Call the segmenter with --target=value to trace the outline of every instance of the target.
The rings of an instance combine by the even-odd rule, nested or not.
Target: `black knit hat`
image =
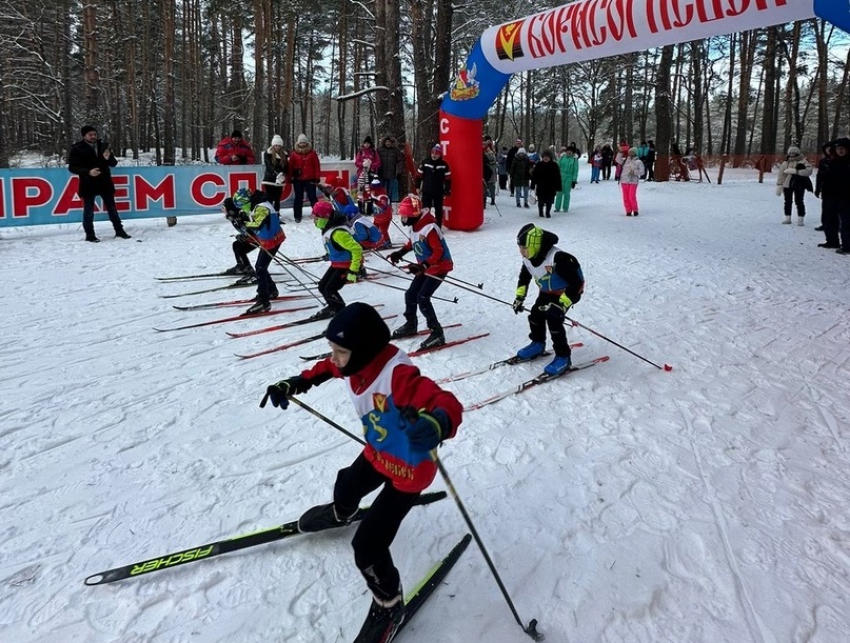
[[[231,134],[231,138],[242,138],[242,134],[241,131],[237,130],[234,130]]]
[[[371,136],[368,135],[364,138],[363,143],[364,144],[368,143],[369,145],[373,145],[373,141],[371,137]]]
[[[843,147],[849,151],[850,151],[850,138],[843,137],[834,141],[832,144],[835,147]]]
[[[81,136],[85,137],[85,135],[92,131],[97,132],[97,128],[91,125],[83,125],[80,130]]]
[[[330,341],[344,348],[352,351],[351,356],[345,367],[341,369],[342,375],[349,376],[358,372],[372,361],[388,344],[390,340],[390,332],[388,327],[377,311],[370,305],[360,302],[356,302],[346,306],[330,321],[324,336]]]

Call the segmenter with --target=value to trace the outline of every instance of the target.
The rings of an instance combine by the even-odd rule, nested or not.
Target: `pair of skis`
[[[272,316],[316,308],[316,305],[312,305],[280,310],[274,310],[263,312],[248,314],[244,313],[239,315],[233,316],[178,326],[163,328],[153,328],[158,332],[166,332],[183,330],[208,326],[256,318]],[[303,323],[307,323],[306,319]]]
[[[84,583],[89,586],[102,585],[140,576],[243,549],[284,539],[300,534],[297,520],[271,528],[178,551],[154,558],[100,572],[85,578]],[[405,618],[392,638],[396,638],[442,582],[470,544],[472,537],[466,533],[445,557],[427,572],[423,578],[405,598]],[[448,495],[443,491],[430,493],[422,493],[417,500],[416,505],[426,505],[443,499]],[[355,515],[351,522],[360,521],[369,512],[369,507],[361,507]]]

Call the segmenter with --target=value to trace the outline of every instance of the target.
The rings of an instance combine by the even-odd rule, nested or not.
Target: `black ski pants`
[[[336,312],[344,308],[345,303],[339,292],[343,286],[347,284],[348,268],[341,268],[329,267],[318,283],[318,288],[319,292],[325,300],[327,305]]]
[[[255,264],[255,270],[257,278],[258,290],[257,289],[258,301],[266,302],[270,301],[272,291],[276,291],[276,286],[269,272],[269,267],[280,246],[280,244],[269,250],[261,248]]]
[[[419,493],[405,493],[394,488],[389,479],[375,470],[362,453],[350,466],[339,471],[334,489],[334,504],[339,515],[351,515],[358,509],[361,499],[376,489],[383,487],[358,527],[352,542],[356,565],[363,575],[370,589],[377,598],[384,601],[394,599],[400,592],[400,575],[392,560],[390,548],[403,520],[417,501]]]
[[[237,264],[241,266],[250,266],[250,260],[247,255],[258,247],[255,244],[251,242],[247,236],[243,234],[239,234],[233,242],[232,247]]]
[[[571,356],[571,351],[567,338],[565,327],[565,313],[558,306],[553,306],[544,311],[541,307],[558,301],[560,293],[540,292],[532,308],[529,318],[530,333],[529,338],[534,342],[545,343],[547,325],[550,333],[555,354],[562,357]]]
[[[837,199],[822,197],[822,211],[821,222],[827,243],[835,247],[839,246],[840,241],[839,237],[840,223],[840,215],[839,217],[840,204]]]
[[[430,277],[420,273],[412,281],[405,294],[405,311],[404,315],[406,319],[415,321],[417,306],[422,313],[429,329],[436,330],[440,327],[431,298],[444,279],[445,275]]]
[[[442,192],[438,193],[434,192],[423,192],[422,197],[422,206],[430,208],[436,220],[437,225],[442,228],[443,203],[444,195]]]

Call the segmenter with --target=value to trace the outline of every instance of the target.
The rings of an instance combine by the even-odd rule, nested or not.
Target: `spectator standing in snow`
[[[638,158],[638,152],[637,148],[630,148],[625,161],[621,165],[621,170],[620,183],[626,216],[639,216],[637,196],[637,191],[640,179],[644,172],[644,167],[642,162]]]
[[[591,155],[590,163],[592,167],[591,174],[591,183],[599,183],[600,174],[602,166],[603,160],[601,149],[597,146]]]
[[[109,144],[99,139],[97,129],[89,124],[80,128],[82,140],[73,145],[69,151],[68,170],[79,177],[78,193],[83,203],[83,225],[86,241],[95,243],[99,242],[94,230],[94,216],[95,198],[99,196],[113,226],[116,238],[131,239],[124,229],[115,202],[115,190],[110,168],[117,166],[117,161],[109,148]]]
[[[243,139],[241,131],[235,129],[229,137],[223,138],[218,144],[215,155],[215,159],[219,164],[226,165],[252,165],[256,163],[256,158],[250,144]]]
[[[653,140],[649,140],[647,143],[647,151],[645,163],[646,169],[646,181],[654,181],[654,166],[656,159],[656,148]]]
[[[507,190],[507,182],[509,174],[507,163],[508,154],[508,150],[507,146],[502,146],[501,150],[497,156],[498,179],[499,183],[499,190]]]
[[[294,203],[293,208],[294,219],[297,223],[302,220],[304,192],[313,207],[318,201],[316,188],[320,180],[320,159],[304,133],[298,135],[295,149],[289,154],[288,176],[293,186]]]
[[[507,152],[506,161],[506,167],[509,175],[511,175],[514,159],[519,149],[523,147],[522,139],[517,138],[512,148]],[[515,191],[512,181],[510,184],[510,195],[514,197]]]
[[[579,161],[574,152],[574,148],[562,148],[561,154],[558,160],[561,187],[555,202],[555,212],[569,212],[571,191],[576,185],[579,166]]]
[[[515,197],[517,207],[522,207],[529,208],[528,197],[528,190],[531,164],[528,159],[525,148],[520,147],[514,157],[511,165],[510,178],[512,193]]]
[[[611,176],[611,169],[613,162],[614,155],[612,147],[608,144],[604,144],[601,151],[602,159],[602,163],[601,167],[603,180],[610,180]]]
[[[283,139],[278,135],[274,135],[268,149],[263,153],[264,173],[263,183],[264,191],[268,198],[274,206],[275,210],[279,212],[280,208],[280,202],[288,164],[288,156],[283,146]]]
[[[551,218],[551,212],[556,194],[562,194],[562,179],[559,165],[553,160],[551,151],[547,149],[542,152],[541,159],[531,170],[537,201],[539,217]]]
[[[829,166],[823,185],[823,191],[829,193],[834,201],[834,206],[838,214],[840,225],[840,247],[835,252],[844,255],[850,255],[850,138],[844,137],[837,140],[833,143],[836,156]]]
[[[404,171],[403,155],[401,151],[397,146],[394,138],[390,136],[386,136],[377,151],[380,159],[380,164],[378,168],[378,177],[381,181],[386,191],[389,202],[397,202],[399,199],[399,182],[398,178]]]
[[[443,201],[444,197],[449,196],[451,188],[451,171],[449,166],[442,156],[442,147],[437,144],[432,147],[429,157],[423,160],[418,167],[416,183],[421,192],[422,206],[426,208],[431,208],[438,226],[442,228]]]
[[[792,214],[792,204],[796,205],[797,215],[797,225],[803,226],[806,213],[804,199],[805,190],[813,191],[813,186],[810,177],[813,172],[813,168],[797,146],[790,146],[785,160],[780,166],[777,174],[776,191],[777,196],[784,196],[784,216],[783,224],[791,224]]]
[[[825,232],[826,241],[821,243],[817,247],[830,248],[840,248],[839,236],[840,222],[836,207],[837,203],[833,196],[834,186],[827,184],[826,179],[831,165],[836,157],[834,146],[832,142],[824,144],[822,148],[824,156],[819,160],[815,183],[814,196],[820,198],[822,203],[821,226],[814,229]]]
[[[488,197],[491,205],[495,205],[495,199],[497,175],[498,167],[495,149],[492,139],[488,137],[484,141],[483,156],[483,162],[484,168],[483,172],[484,182],[484,203],[486,208]]]

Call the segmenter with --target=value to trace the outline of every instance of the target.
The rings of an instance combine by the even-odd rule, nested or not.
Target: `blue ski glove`
[[[312,387],[312,383],[301,375],[282,380],[267,387],[266,393],[260,403],[260,407],[264,408],[269,399],[273,406],[286,410],[289,405],[289,396],[293,395],[306,393]]]
[[[410,446],[419,451],[430,451],[436,448],[451,432],[450,422],[447,413],[441,409],[435,409],[430,413],[423,411],[418,412],[411,408],[404,413],[408,422],[406,433]]]

